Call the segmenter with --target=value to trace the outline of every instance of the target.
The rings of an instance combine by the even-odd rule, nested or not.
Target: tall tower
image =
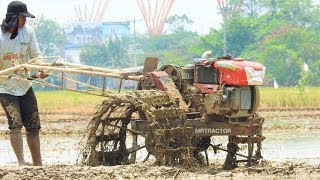
[[[164,26],[174,2],[174,0],[137,0],[140,9],[147,27],[149,33],[155,35],[159,35],[163,32]]]
[[[77,17],[80,22],[101,22],[105,12],[109,4],[110,0],[93,0],[91,1],[86,1],[83,6],[80,6],[80,4],[76,5],[74,5],[74,9],[76,13]]]
[[[225,20],[239,13],[244,0],[217,0],[220,12],[222,14],[223,20]]]

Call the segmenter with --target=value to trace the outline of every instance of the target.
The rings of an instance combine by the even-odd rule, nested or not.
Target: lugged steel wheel
[[[131,102],[121,99],[107,99],[102,105],[96,114],[99,118],[94,118],[90,124],[90,133],[82,159],[82,164],[85,164],[93,166],[100,165],[119,165],[135,163],[136,159],[136,154],[138,150],[145,149],[144,140],[140,140],[138,143],[138,137],[145,137],[145,134],[134,129],[132,121],[137,119],[141,120],[140,116],[144,116],[142,112],[137,109]]]
[[[179,107],[178,102],[171,100],[166,92],[153,90],[142,90],[140,91],[135,91],[114,95],[106,99],[101,105],[92,118],[88,125],[87,132],[87,137],[85,146],[81,154],[80,164],[93,166],[102,165],[115,165],[135,163],[137,151],[144,148],[148,151],[147,158],[151,153],[156,159],[156,164],[161,165],[172,165],[176,163],[180,163],[187,164],[192,163],[192,154],[194,150],[192,143],[192,128],[186,125],[186,120],[185,111]],[[136,120],[144,122],[145,127],[134,128]],[[137,136],[145,137],[145,142],[137,141]]]
[[[137,135],[145,136],[142,133],[132,129],[131,122],[133,118],[139,116],[137,111],[135,107],[129,103],[123,103],[119,104],[117,103],[112,104],[105,115],[107,117],[103,117],[96,132],[97,141],[98,143],[96,148],[100,149],[99,154],[99,158],[103,165],[117,165],[124,164],[135,163],[136,156],[136,152],[141,149],[145,147],[144,145],[138,145]]]

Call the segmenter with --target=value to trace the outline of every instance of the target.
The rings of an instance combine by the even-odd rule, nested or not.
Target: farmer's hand
[[[39,74],[38,77],[40,77],[42,79],[43,79],[49,76],[49,75],[42,70],[37,73]]]
[[[48,74],[46,73],[42,70],[37,73],[31,76],[33,78],[41,78],[42,79],[48,77]]]

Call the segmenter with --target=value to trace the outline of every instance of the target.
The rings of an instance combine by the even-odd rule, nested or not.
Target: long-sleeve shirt
[[[0,32],[0,71],[8,68],[13,67],[13,61],[19,64],[25,63],[29,60],[41,56],[35,33],[32,27],[26,24],[26,25],[18,30],[18,35],[14,39],[10,39],[11,34],[7,32]],[[0,93],[10,94],[17,96],[24,96],[31,86],[30,82],[24,80],[20,80],[16,78],[0,78]],[[19,75],[25,76],[29,75],[27,71],[23,70],[24,71],[18,71],[9,75],[13,75],[11,76],[21,78]]]

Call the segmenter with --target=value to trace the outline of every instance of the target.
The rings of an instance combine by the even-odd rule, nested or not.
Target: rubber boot
[[[27,165],[27,163],[25,162],[23,150],[23,141],[22,136],[21,129],[12,129],[10,133],[10,139],[11,145],[17,158],[19,165]]]
[[[36,132],[27,132],[26,137],[27,137],[27,141],[31,154],[34,166],[42,166],[41,153],[40,149],[40,145],[39,130],[34,131]]]

